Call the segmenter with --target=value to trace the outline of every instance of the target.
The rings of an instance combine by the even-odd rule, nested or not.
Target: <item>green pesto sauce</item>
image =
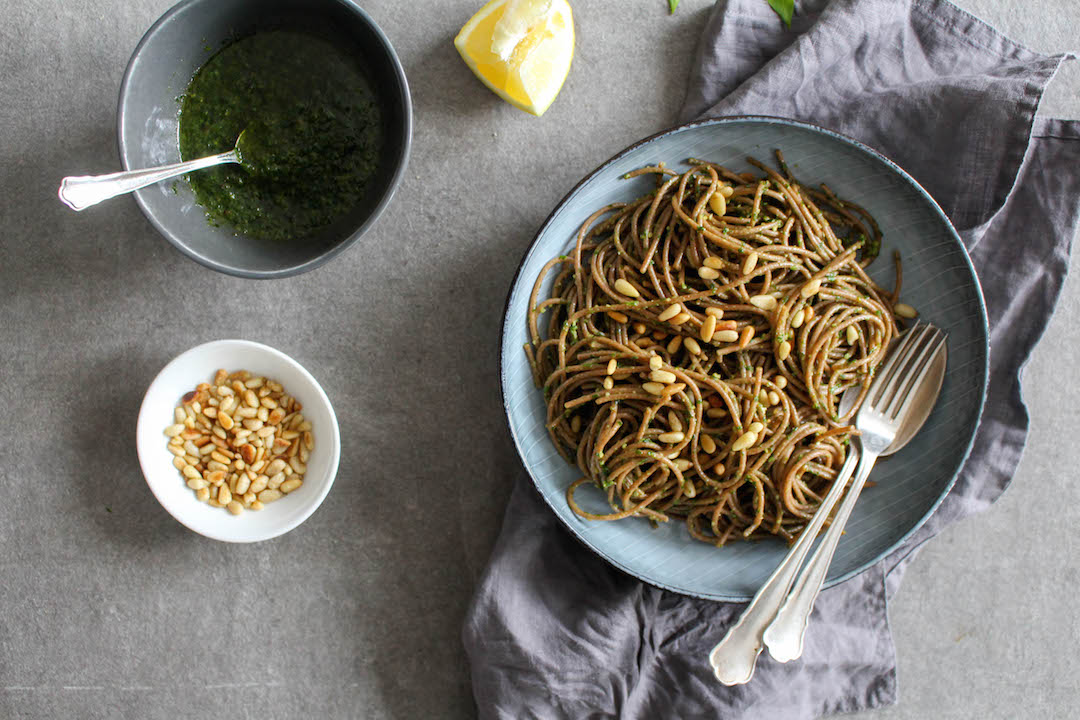
[[[228,151],[238,143],[242,164],[223,165],[189,174],[188,181],[212,225],[230,225],[239,234],[267,240],[301,240],[332,224],[359,204],[378,168],[383,139],[381,113],[360,63],[332,44],[309,34],[274,30],[245,37],[220,50],[197,71],[181,100],[179,123],[179,150],[184,161]]]

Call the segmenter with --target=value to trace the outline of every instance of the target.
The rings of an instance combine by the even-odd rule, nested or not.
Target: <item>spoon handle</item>
[[[235,150],[216,155],[160,167],[120,172],[103,175],[67,177],[62,180],[59,190],[59,198],[72,209],[79,211],[113,197],[131,192],[151,184],[193,171],[222,164],[239,162]]]
[[[773,621],[779,608],[783,603],[796,577],[827,516],[844,491],[851,473],[855,469],[856,455],[851,453],[846,460],[837,479],[823,500],[819,509],[783,560],[758,591],[739,619],[710,653],[709,660],[717,680],[728,686],[748,683],[753,674],[757,658],[763,647],[763,633]]]
[[[878,455],[864,448],[860,448],[858,465],[852,482],[817,550],[810,558],[786,600],[764,633],[763,640],[773,658],[782,664],[801,657],[806,627],[816,599],[822,587],[843,530]]]

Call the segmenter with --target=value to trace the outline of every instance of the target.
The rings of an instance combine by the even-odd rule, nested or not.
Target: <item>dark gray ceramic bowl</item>
[[[224,273],[251,278],[282,277],[308,271],[331,259],[362,236],[387,206],[404,173],[410,149],[412,126],[411,100],[403,68],[387,37],[367,14],[352,0],[183,0],[163,15],[145,34],[130,59],[121,86],[118,111],[118,141],[123,168],[134,169],[178,162],[178,101],[195,72],[224,44],[257,31],[279,29],[305,30],[324,37],[358,54],[366,66],[384,114],[385,142],[380,169],[364,201],[338,223],[318,235],[296,243],[274,243],[237,235],[228,227],[211,227],[184,179],[153,185],[135,192],[136,201],[151,223],[179,250],[201,264]]]

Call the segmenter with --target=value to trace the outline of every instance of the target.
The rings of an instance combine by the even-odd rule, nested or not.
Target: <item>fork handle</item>
[[[822,587],[843,530],[868,476],[879,454],[862,448],[854,479],[821,543],[804,568],[802,573],[773,621],[764,632],[763,639],[772,657],[782,663],[799,658],[802,654],[804,637],[810,615],[817,597]]]
[[[747,683],[753,675],[757,658],[763,647],[762,634],[775,617],[818,534],[824,521],[841,495],[854,468],[854,452],[847,459],[832,487],[823,499],[820,507],[787,555],[758,591],[735,625],[731,627],[722,640],[710,652],[709,661],[718,680],[728,686]]]

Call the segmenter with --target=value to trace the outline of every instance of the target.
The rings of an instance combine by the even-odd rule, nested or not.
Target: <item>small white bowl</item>
[[[335,478],[340,458],[340,438],[337,420],[329,399],[315,378],[297,362],[280,351],[258,343],[242,340],[218,340],[194,347],[175,358],[161,371],[148,388],[141,406],[136,431],[137,450],[142,471],[151,490],[164,508],[177,520],[190,529],[209,538],[227,542],[256,542],[279,536],[298,526],[316,510],[325,498]],[[302,487],[257,511],[244,511],[239,517],[199,501],[172,462],[174,456],[167,450],[168,439],[164,434],[164,429],[174,422],[173,413],[183,395],[202,382],[210,382],[219,367],[231,372],[241,369],[276,380],[303,405],[303,415],[311,422],[314,444]]]

